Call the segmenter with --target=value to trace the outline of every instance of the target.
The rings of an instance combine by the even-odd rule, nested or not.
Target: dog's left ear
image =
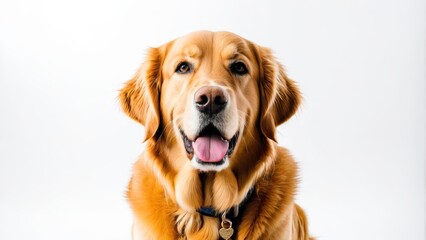
[[[160,129],[161,117],[159,108],[160,102],[161,75],[162,53],[161,48],[150,48],[144,62],[132,79],[128,81],[120,92],[119,97],[123,111],[128,114],[131,118],[140,123],[145,127],[145,141],[156,136]]]
[[[276,141],[276,127],[290,118],[296,111],[301,101],[301,95],[294,81],[288,78],[282,65],[274,57],[270,49],[259,47],[258,56],[260,64],[260,73],[259,86],[261,101],[260,108],[260,127],[264,136],[275,141]]]

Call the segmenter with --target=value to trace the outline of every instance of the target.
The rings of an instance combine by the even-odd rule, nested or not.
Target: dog
[[[276,127],[290,118],[296,111],[301,101],[301,95],[294,81],[287,77],[283,67],[275,58],[270,49],[263,47],[230,32],[198,31],[179,38],[158,47],[149,49],[145,60],[134,76],[120,91],[119,97],[122,108],[126,114],[144,126],[146,148],[133,168],[133,172],[128,188],[127,197],[134,215],[132,239],[187,239],[191,240],[222,239],[275,239],[306,240],[310,239],[305,213],[294,201],[298,178],[297,165],[287,150],[277,145]]]

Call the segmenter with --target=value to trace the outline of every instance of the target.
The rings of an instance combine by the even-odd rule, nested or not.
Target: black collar
[[[254,191],[254,188],[251,188],[244,199],[239,205],[232,208],[228,211],[226,213],[226,218],[231,220],[237,218],[239,213],[239,210],[244,208],[246,204],[251,197]],[[197,208],[197,212],[204,216],[215,217],[221,218],[224,212],[220,212],[211,207],[206,207],[204,206],[198,209]]]

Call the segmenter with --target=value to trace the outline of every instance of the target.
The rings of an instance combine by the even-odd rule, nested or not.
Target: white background
[[[301,167],[298,203],[304,207],[309,217],[312,233],[320,239],[333,240],[425,240],[425,21],[425,0],[376,0],[344,1],[340,0],[242,1],[128,1],[0,0],[0,239],[34,239],[38,240],[63,239],[102,239],[121,240],[130,239],[132,217],[124,195],[132,164],[142,150],[143,128],[121,113],[116,96],[123,83],[130,78],[143,59],[147,47],[156,46],[192,31],[203,29],[232,31],[259,44],[272,48],[286,67],[289,75],[298,82],[304,96],[304,103],[297,115],[279,129],[280,143],[291,150]]]

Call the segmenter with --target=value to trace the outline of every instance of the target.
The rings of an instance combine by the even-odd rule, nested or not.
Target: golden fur
[[[203,206],[210,206],[221,213],[240,205],[252,187],[255,191],[239,211],[240,220],[232,226],[237,230],[232,239],[280,239],[303,240],[309,239],[306,217],[301,208],[293,202],[297,183],[297,166],[287,150],[276,144],[276,127],[291,117],[295,112],[300,102],[300,94],[294,82],[287,77],[282,67],[267,48],[261,47],[232,33],[203,31],[193,33],[170,42],[159,47],[150,49],[145,61],[135,75],[120,92],[120,99],[123,110],[133,119],[144,125],[146,134],[146,149],[134,166],[127,195],[135,217],[133,236],[134,240],[147,239],[219,239],[220,218],[200,215],[196,210]],[[229,159],[229,166],[219,171],[206,171],[200,179],[200,170],[193,167],[179,132],[179,128],[185,128],[190,116],[188,109],[191,105],[194,92],[204,85],[222,86],[230,96],[233,125],[240,133],[235,149]],[[229,71],[228,66],[235,58],[247,64],[248,74],[237,76]],[[175,69],[178,62],[186,60],[193,64],[194,70],[187,74],[177,74]]]

